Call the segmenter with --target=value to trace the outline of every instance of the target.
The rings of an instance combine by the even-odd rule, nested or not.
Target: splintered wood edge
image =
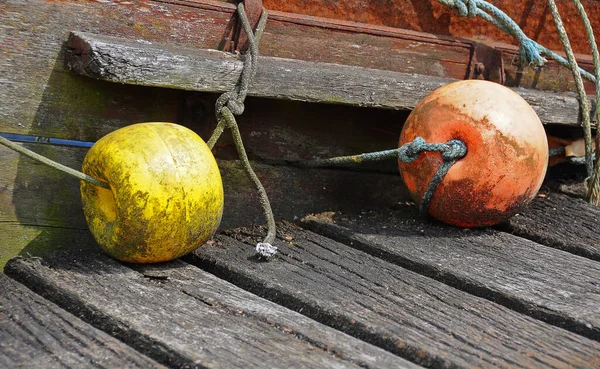
[[[221,93],[232,89],[237,82],[243,68],[243,61],[233,54],[219,51],[150,43],[143,40],[136,40],[71,31],[67,44],[66,67],[76,73],[100,80],[119,83],[206,92]],[[311,62],[273,57],[260,57],[257,74],[247,93],[252,96],[309,102],[327,103],[401,110],[411,110],[425,96],[432,91],[455,80],[453,79],[318,62]],[[532,106],[544,124],[580,125],[579,102],[573,94],[547,92],[520,88],[512,88]],[[593,110],[594,102],[590,100]]]

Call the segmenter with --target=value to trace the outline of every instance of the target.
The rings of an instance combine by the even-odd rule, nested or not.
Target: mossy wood
[[[22,368],[24,363],[30,368],[45,368],[49,369],[68,368],[115,368],[166,369],[166,367],[147,357],[106,333],[88,324],[3,274],[0,274],[0,352],[0,367],[5,368]]]
[[[65,44],[70,31],[77,30],[99,34],[108,34],[151,43],[182,45],[199,49],[230,50],[231,35],[235,26],[235,6],[226,2],[206,0],[196,2],[140,0],[135,3],[116,1],[108,3],[89,1],[79,2],[40,0],[9,0],[3,2],[0,12],[2,27],[6,32],[0,53],[4,60],[0,73],[4,88],[0,89],[0,132],[7,132],[91,141],[121,126],[143,121],[174,121],[185,108],[184,99],[179,91],[129,87],[105,84],[78,76],[65,68]],[[278,21],[274,15],[269,21],[268,30],[261,41],[261,54],[273,56],[364,66],[423,74],[446,75],[453,78],[463,78],[468,74],[472,42],[393,28],[368,30],[358,33],[343,22],[320,22],[310,17],[290,18],[281,13]],[[423,55],[427,55],[427,63],[422,63]],[[360,47],[360,53],[356,53],[356,46]]]
[[[72,32],[69,37],[69,48],[68,67],[75,72],[98,79],[118,83],[209,92],[222,92],[231,90],[239,80],[243,63],[236,55],[215,50],[203,50],[159,44],[149,44],[140,39],[134,41],[121,38],[77,32]],[[313,102],[406,110],[412,110],[418,101],[434,90],[454,80],[446,78],[331,64],[261,56],[257,74],[247,93],[252,96]],[[580,125],[579,104],[574,95],[519,89],[515,89],[534,109],[544,124]]]
[[[196,251],[192,260],[195,264],[250,291],[373,344],[428,367],[492,368],[502,366],[508,362],[514,367],[534,367],[538,365],[550,368],[581,365],[585,367],[598,362],[597,352],[600,343],[519,313],[487,300],[438,282],[419,274],[422,270],[410,271],[386,260],[386,254],[379,253],[377,257],[355,249],[349,241],[346,245],[286,223],[279,223],[279,256],[264,266],[256,263],[252,245],[262,232],[250,229],[234,230],[217,239],[222,245],[211,245]],[[422,243],[425,237],[416,229],[407,237],[406,242]],[[504,248],[502,236],[481,246],[497,249]],[[469,236],[465,236],[464,242],[469,242]],[[572,303],[574,309],[579,303]]]
[[[75,312],[100,329],[107,331],[138,351],[172,367],[238,368],[362,368],[366,367],[418,369],[418,366],[381,349],[342,333],[292,311],[258,297],[195,267],[180,261],[131,269],[94,249],[93,239],[70,251],[49,255],[41,261],[36,259],[15,259],[7,266],[6,273],[67,310]]]

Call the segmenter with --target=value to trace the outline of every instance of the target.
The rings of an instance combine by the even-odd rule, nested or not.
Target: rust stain
[[[371,0],[333,0],[297,1],[264,0],[264,5],[269,9],[301,14],[400,28],[456,37],[462,37],[484,41],[492,41],[508,43],[516,43],[513,38],[480,18],[470,19],[463,18],[437,2],[418,0],[389,1]],[[518,23],[527,35],[550,49],[563,50],[546,3],[534,0],[521,1],[514,0],[498,0],[493,3]],[[576,53],[589,54],[589,47],[586,40],[584,27],[580,21],[576,8],[569,2],[559,2],[557,4],[574,49]],[[600,17],[593,16],[600,13],[600,2],[592,0],[582,0],[583,5],[586,9],[593,27],[596,31],[596,37],[600,39]]]

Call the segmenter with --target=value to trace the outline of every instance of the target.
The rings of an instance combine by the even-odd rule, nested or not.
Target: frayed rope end
[[[519,52],[521,64],[522,66],[532,65],[536,67],[541,67],[547,62],[546,58],[542,57],[541,52],[542,51],[539,46],[536,42],[530,39],[527,39],[521,43]]]
[[[258,256],[265,259],[268,259],[275,255],[277,251],[277,247],[267,243],[258,242],[255,249]]]

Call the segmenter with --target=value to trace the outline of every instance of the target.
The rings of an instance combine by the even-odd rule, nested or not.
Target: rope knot
[[[526,38],[521,41],[519,51],[520,61],[522,66],[531,65],[536,67],[540,67],[544,65],[547,61],[541,54],[542,50],[538,44],[529,38]]]
[[[215,106],[216,113],[219,115],[223,115],[222,110],[225,106],[235,115],[241,115],[244,111],[245,107],[244,102],[240,97],[238,92],[234,88],[234,90],[224,93],[217,99]]]
[[[452,139],[445,143],[446,147],[442,152],[441,150],[441,155],[444,161],[450,161],[457,160],[464,157],[467,152],[467,147],[463,141],[456,139]]]
[[[478,7],[477,9],[478,0],[454,0],[454,4],[456,9],[457,9],[458,14],[463,17],[470,17],[472,18],[477,16]]]
[[[406,163],[410,163],[418,159],[420,155],[424,150],[426,143],[425,139],[421,137],[416,137],[413,141],[405,144],[399,148],[398,153],[398,158],[402,161]]]

